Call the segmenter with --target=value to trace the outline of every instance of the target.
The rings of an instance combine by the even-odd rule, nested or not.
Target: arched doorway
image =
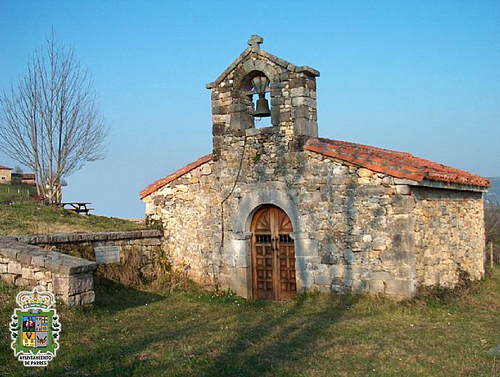
[[[290,235],[293,231],[292,223],[286,213],[278,207],[271,205],[266,205],[258,210],[254,215],[251,226],[252,238],[252,289],[254,298],[270,300],[283,300],[292,297],[296,292],[296,286],[295,255],[294,242]]]

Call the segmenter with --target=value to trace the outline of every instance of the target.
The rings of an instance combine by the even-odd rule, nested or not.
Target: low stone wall
[[[92,303],[96,297],[93,289],[93,273],[97,267],[96,263],[83,259],[63,254],[58,252],[45,250],[40,247],[26,244],[13,237],[0,238],[0,280],[12,285],[23,287],[35,287],[40,290],[53,292],[56,296],[68,305],[83,305]]]
[[[36,245],[54,250],[80,258],[95,261],[95,248],[102,246],[120,246],[120,263],[104,265],[99,265],[96,274],[128,286],[152,282],[159,276],[159,258],[161,254],[161,248],[163,232],[159,230],[137,230],[135,231],[56,234],[17,236],[17,240],[32,245]]]

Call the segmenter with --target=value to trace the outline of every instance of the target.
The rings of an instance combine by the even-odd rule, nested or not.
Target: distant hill
[[[489,177],[491,178],[487,178],[490,180],[491,186],[485,196],[486,203],[491,204],[500,204],[500,177]]]

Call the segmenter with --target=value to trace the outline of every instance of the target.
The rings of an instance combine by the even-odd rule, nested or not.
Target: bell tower
[[[316,79],[319,75],[318,71],[307,66],[296,66],[261,49],[263,38],[257,35],[252,35],[248,42],[248,46],[224,72],[213,82],[206,85],[207,89],[211,90],[213,134],[213,154],[214,160],[218,160],[227,137],[241,137],[247,133],[255,134],[259,132],[287,135],[296,139],[295,145],[302,145],[307,139],[318,136],[316,94]],[[261,128],[255,128],[255,118],[271,116],[271,127]]]

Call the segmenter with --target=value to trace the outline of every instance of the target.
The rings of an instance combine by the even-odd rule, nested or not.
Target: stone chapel
[[[483,194],[489,186],[488,179],[404,153],[360,144],[318,137],[316,90],[318,71],[308,66],[296,66],[261,49],[263,38],[253,35],[248,46],[223,73],[206,87],[211,91],[213,152],[148,186],[139,195],[146,205],[146,219],[162,223],[164,230],[164,249],[175,268],[188,268],[190,278],[204,286],[229,289],[246,298],[282,300],[304,291],[371,293],[387,295],[398,300],[411,298],[421,286],[453,287],[459,280],[459,274],[465,271],[472,280],[483,278],[485,242]],[[270,127],[256,127],[256,118],[270,115]]]

